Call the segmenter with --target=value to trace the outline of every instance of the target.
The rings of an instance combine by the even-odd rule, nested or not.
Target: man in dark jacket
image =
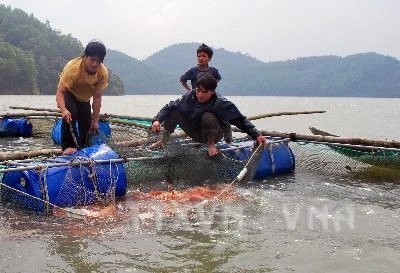
[[[254,125],[243,116],[234,104],[215,92],[217,85],[216,79],[208,75],[204,75],[199,79],[197,88],[185,94],[180,98],[164,106],[155,117],[152,124],[152,129],[155,133],[161,130],[161,122],[165,130],[162,139],[155,143],[153,147],[163,146],[168,139],[170,134],[174,131],[178,124],[184,132],[197,142],[206,143],[208,147],[208,156],[214,156],[218,154],[218,150],[215,145],[223,136],[223,132],[220,125],[224,122],[228,122],[236,126],[259,143],[265,145],[267,140],[256,129]]]

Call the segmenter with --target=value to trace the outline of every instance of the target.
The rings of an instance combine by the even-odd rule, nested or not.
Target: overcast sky
[[[284,60],[307,56],[334,55],[345,56],[356,53],[367,52],[375,52],[400,58],[400,0],[214,0],[203,0],[199,1],[185,0],[15,0],[0,0],[1,3],[22,9],[42,21],[49,20],[51,27],[65,34],[70,33],[84,44],[93,38],[102,40],[108,48],[116,49],[138,59],[143,59],[163,48],[175,43],[190,42],[204,42],[216,48],[222,47],[230,51],[246,53],[263,61]]]

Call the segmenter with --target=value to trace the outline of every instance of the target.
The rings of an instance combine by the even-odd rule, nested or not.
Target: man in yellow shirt
[[[102,97],[104,91],[108,85],[108,72],[103,62],[106,53],[106,49],[103,43],[97,40],[93,40],[88,43],[85,49],[83,56],[73,59],[66,64],[61,74],[56,95],[56,102],[62,114],[61,138],[63,154],[71,154],[75,153],[77,149],[87,146],[89,132],[94,133],[98,133],[100,112]],[[92,104],[93,118],[90,107],[90,100],[93,96],[93,102]],[[78,131],[75,125],[77,121],[78,125]]]

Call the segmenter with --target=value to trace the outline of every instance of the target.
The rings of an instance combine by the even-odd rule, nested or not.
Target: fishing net
[[[100,130],[99,133],[100,134],[99,138],[103,140],[103,142],[108,143],[116,143],[137,138],[147,137],[149,133],[148,129],[151,124],[151,122],[143,120],[135,120],[127,121],[123,119],[112,119],[111,122],[106,122],[110,124],[111,132],[111,137]],[[32,132],[32,136],[36,138],[40,138],[45,139],[52,142],[52,132],[56,122],[59,118],[36,117],[30,119],[33,128]],[[132,125],[137,124],[138,126]]]
[[[39,138],[43,138],[51,140],[51,133],[56,120],[55,118],[31,118],[30,121],[32,125],[32,136],[35,137]]]
[[[296,157],[296,168],[299,170],[306,170],[323,173],[331,175],[347,176],[351,176],[372,181],[377,181],[400,182],[400,152],[375,148],[377,149],[369,149],[357,150],[352,148],[336,145],[307,143],[301,142],[291,142],[290,146]]]
[[[245,162],[237,160],[227,156],[222,153],[215,157],[209,158],[206,146],[181,137],[174,138],[168,142],[166,146],[162,149],[154,151],[149,149],[150,145],[159,138],[157,136],[153,136],[140,147],[123,147],[115,146],[114,149],[121,156],[133,158],[141,157],[145,159],[137,161],[129,161],[124,164],[126,169],[128,179],[130,184],[139,186],[146,187],[146,183],[153,181],[161,181],[166,180],[175,182],[182,181],[186,183],[193,184],[217,183],[223,181],[231,180],[243,169]],[[257,166],[253,164],[249,174],[250,176]]]

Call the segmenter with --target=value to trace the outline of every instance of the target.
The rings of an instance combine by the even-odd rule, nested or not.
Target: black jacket
[[[167,119],[172,111],[176,110],[193,121],[194,124],[200,124],[201,115],[205,112],[211,112],[221,121],[226,121],[234,125],[254,139],[256,139],[260,134],[256,129],[254,125],[243,116],[234,104],[216,92],[209,102],[205,103],[199,103],[197,100],[195,90],[192,90],[184,95],[180,98],[165,105],[158,113],[153,120],[157,120],[161,123]]]

